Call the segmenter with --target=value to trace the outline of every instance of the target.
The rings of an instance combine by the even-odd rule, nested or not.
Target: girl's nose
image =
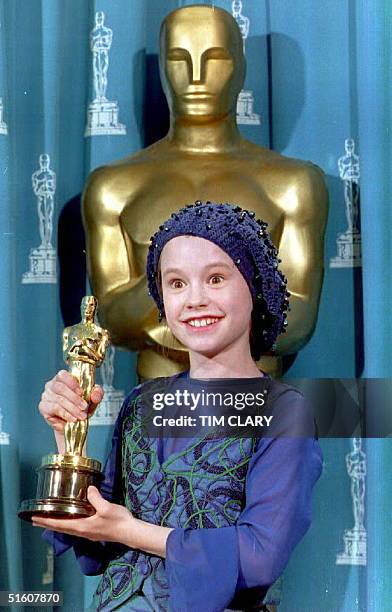
[[[208,297],[202,283],[194,283],[189,286],[189,289],[186,298],[186,306],[194,308],[196,307],[205,306],[208,304]]]

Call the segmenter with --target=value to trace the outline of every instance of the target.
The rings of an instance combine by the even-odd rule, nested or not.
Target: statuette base
[[[253,112],[254,99],[252,91],[248,90],[241,90],[241,91],[237,100],[236,114],[237,116],[237,124],[246,125],[260,125],[261,122],[260,117],[261,116]]]
[[[118,119],[119,109],[116,101],[96,100],[89,105],[87,116],[87,125],[85,131],[85,137],[97,135],[126,135],[126,129],[125,125],[121,124]]]
[[[57,284],[56,268],[56,260],[57,258],[55,249],[52,247],[43,247],[42,245],[36,249],[31,249],[29,257],[30,265],[30,270],[22,275],[22,284],[30,284],[42,283]]]
[[[31,521],[31,515],[36,514],[52,518],[81,518],[91,516],[96,512],[87,499],[87,491],[90,484],[99,488],[104,477],[101,471],[101,463],[95,459],[71,454],[49,454],[42,458],[41,465],[37,470],[38,474],[37,497],[33,499],[23,501],[18,512],[18,516],[27,521]]]
[[[0,445],[9,445],[10,443],[10,435],[7,433],[0,431]]]
[[[336,564],[341,565],[359,565],[366,566],[367,562],[367,549],[366,545],[367,541],[366,532],[364,529],[354,529],[350,530],[345,530],[344,537],[344,552],[338,554],[336,560]]]
[[[330,267],[333,268],[359,267],[362,265],[361,252],[361,234],[357,231],[350,231],[348,230],[344,233],[340,234],[337,240],[337,245],[338,255],[330,259]]]

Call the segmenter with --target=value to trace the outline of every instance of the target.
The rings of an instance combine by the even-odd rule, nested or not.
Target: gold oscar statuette
[[[66,423],[64,430],[65,453],[52,453],[43,457],[38,471],[37,497],[22,502],[18,514],[20,518],[30,521],[33,514],[52,517],[79,518],[91,516],[96,512],[87,499],[88,486],[93,485],[99,488],[103,478],[100,461],[85,456],[85,447],[90,413],[87,419]],[[83,397],[89,404],[91,392],[95,383],[95,369],[102,364],[109,341],[109,333],[94,322],[97,305],[97,299],[93,296],[84,296],[81,305],[82,322],[66,328],[63,333],[63,350],[64,360],[68,364],[70,373],[77,379],[83,392]]]

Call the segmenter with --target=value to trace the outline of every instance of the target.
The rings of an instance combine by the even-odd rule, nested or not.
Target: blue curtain
[[[84,241],[80,216],[80,195],[88,173],[98,166],[129,155],[163,136],[168,128],[168,114],[158,75],[158,37],[160,22],[169,11],[194,2],[171,0],[0,0],[0,264],[0,405],[4,443],[0,444],[0,590],[35,590],[57,588],[64,591],[64,610],[74,610],[88,604],[97,579],[81,577],[71,552],[54,561],[39,531],[19,521],[16,515],[20,500],[35,496],[36,470],[42,455],[54,449],[53,437],[36,409],[44,382],[62,366],[60,337],[63,326],[77,320],[80,298],[85,292]],[[391,220],[391,10],[389,0],[327,0],[318,3],[313,0],[243,0],[242,13],[249,18],[250,28],[246,42],[247,74],[245,88],[253,93],[255,113],[261,116],[260,124],[239,126],[245,137],[282,154],[314,162],[324,170],[330,194],[330,210],[326,241],[324,284],[317,327],[311,341],[298,355],[287,374],[291,378],[389,378],[391,374],[391,286],[389,280],[392,261],[390,234]],[[350,439],[322,440],[326,468],[315,492],[313,525],[289,563],[282,585],[280,611],[384,610],[392,599],[390,573],[392,549],[391,513],[392,485],[387,476],[392,454],[390,438],[362,441],[367,458],[366,521],[368,544],[367,566],[336,565],[336,556],[343,548],[343,533],[353,522],[350,487],[344,456],[352,450]],[[114,32],[109,57],[107,98],[117,103],[118,121],[126,133],[85,136],[87,110],[94,97],[92,61],[89,39],[97,11],[104,11],[106,25]],[[360,196],[362,267],[331,268],[329,263],[336,254],[338,234],[347,229],[343,187],[337,165],[347,138],[353,138],[360,161]],[[49,170],[56,175],[52,242],[57,254],[56,282],[22,282],[23,275],[31,271],[30,252],[39,247],[38,196],[33,190],[32,175],[39,170],[41,155],[49,155]],[[135,385],[135,354],[116,352],[114,387],[128,391]],[[110,439],[111,426],[92,427],[89,436],[89,455],[104,459]],[[231,0],[204,3],[232,10]]]

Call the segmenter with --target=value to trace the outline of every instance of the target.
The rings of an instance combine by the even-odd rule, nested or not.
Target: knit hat
[[[158,231],[152,236],[147,258],[147,277],[149,294],[154,300],[159,310],[159,322],[165,316],[163,300],[158,275],[158,263],[163,248],[168,241],[177,236],[190,235],[207,239],[214,243],[229,255],[245,279],[251,292],[253,303],[251,334],[250,338],[252,357],[258,360],[262,354],[272,348],[279,334],[286,331],[286,312],[289,308],[287,280],[278,268],[278,264],[281,260],[277,258],[278,251],[271,241],[267,228],[268,224],[259,219],[255,220],[255,213],[244,209],[236,205],[197,201],[193,204],[189,204],[171,215],[169,219],[160,226]]]

